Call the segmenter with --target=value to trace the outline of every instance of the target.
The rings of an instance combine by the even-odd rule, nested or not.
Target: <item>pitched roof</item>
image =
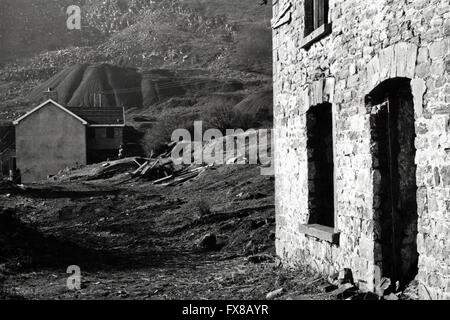
[[[62,106],[53,100],[49,99],[19,118],[12,123],[15,125],[19,124],[22,120],[26,118],[35,112],[39,110],[50,103],[59,108],[65,112],[69,114],[87,126],[88,122],[72,112],[66,108]]]
[[[75,107],[70,108],[66,108],[80,117],[85,120],[91,125],[124,125],[124,112],[123,108],[113,107],[106,107],[108,108],[101,107],[97,108]]]
[[[77,119],[81,122],[86,125],[102,125],[106,126],[110,125],[115,126],[123,126],[125,123],[124,116],[124,112],[123,108],[114,107],[102,108],[84,108],[86,107],[67,108],[62,106],[53,100],[49,99],[19,118],[12,123],[16,125],[21,121],[33,113],[37,111],[45,106],[50,103]]]

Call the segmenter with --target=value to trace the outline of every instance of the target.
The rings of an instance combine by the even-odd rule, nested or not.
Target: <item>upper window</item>
[[[305,0],[305,36],[307,36],[320,27],[328,22],[328,0]]]
[[[303,47],[308,46],[330,32],[331,30],[328,19],[329,5],[329,0],[305,0],[304,5],[305,18],[304,35],[304,40]]]

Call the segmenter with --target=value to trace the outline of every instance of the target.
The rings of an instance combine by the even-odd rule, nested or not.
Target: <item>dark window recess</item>
[[[315,30],[324,25],[328,23],[329,0],[306,0],[305,3],[305,37],[311,34]]]
[[[88,133],[88,138],[91,139],[95,139],[96,137],[96,135],[95,128],[88,128],[87,135]]]
[[[309,224],[316,224],[334,228],[334,174],[333,151],[333,134],[332,107],[330,103],[325,103],[311,107],[307,114],[307,132],[308,138],[307,142],[308,160],[308,187],[309,211],[310,215]]]
[[[114,139],[115,135],[115,133],[114,128],[106,128],[106,138],[110,139]]]

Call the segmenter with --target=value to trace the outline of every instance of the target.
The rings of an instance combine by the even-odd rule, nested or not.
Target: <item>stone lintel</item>
[[[399,42],[382,50],[369,61],[366,68],[367,78],[366,92],[369,92],[383,81],[399,77],[413,79],[415,74],[416,61],[417,61],[418,46],[415,43]]]
[[[328,102],[329,103],[334,103],[335,85],[335,78],[331,77],[327,77],[329,78],[320,79],[308,84],[302,92],[303,96],[303,103],[306,109],[308,109],[312,106]]]

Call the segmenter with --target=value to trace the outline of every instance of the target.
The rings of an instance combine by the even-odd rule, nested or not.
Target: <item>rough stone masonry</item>
[[[373,291],[382,277],[404,282],[416,279],[419,283],[419,296],[423,299],[450,299],[450,2],[446,0],[332,0],[328,1],[300,0],[273,0],[274,92],[277,253],[289,264],[307,266],[324,274],[331,274],[344,268],[351,268],[354,278],[361,288]]]

